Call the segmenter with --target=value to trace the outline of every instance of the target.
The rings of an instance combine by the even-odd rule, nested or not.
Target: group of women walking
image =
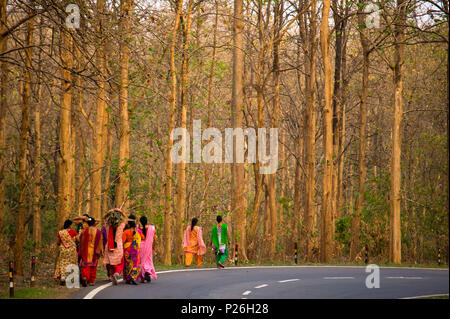
[[[58,232],[59,255],[57,261],[54,279],[59,280],[61,284],[65,284],[68,266],[75,265],[79,267],[81,283],[84,287],[88,285],[94,285],[97,273],[98,260],[102,257],[110,280],[116,286],[122,272],[124,281],[128,284],[137,285],[137,282],[149,282],[157,277],[153,262],[153,254],[156,238],[156,228],[152,225],[148,225],[147,217],[143,216],[139,219],[140,225],[136,224],[136,217],[132,214],[127,217],[121,209],[115,208],[106,213],[103,217],[105,224],[101,230],[96,227],[98,222],[87,214],[73,219],[78,222],[72,230],[73,220],[65,220],[63,229]],[[202,228],[198,226],[198,219],[194,217],[185,231],[182,243],[185,255],[185,265],[189,267],[194,259],[197,266],[202,265],[202,257],[206,252],[206,246],[203,240]],[[214,253],[217,267],[222,269],[228,255],[229,234],[227,225],[223,223],[221,215],[216,218],[217,224],[212,228],[210,245]]]
[[[101,231],[96,227],[97,221],[86,214],[73,220],[80,222],[76,225],[76,230],[72,229],[73,221],[66,219],[63,229],[58,232],[59,255],[57,261],[54,278],[64,284],[69,265],[78,265],[80,269],[80,278],[82,286],[94,285],[97,271],[98,261],[102,257],[110,280],[117,286],[121,273],[127,284],[137,285],[138,280],[143,283],[157,278],[153,263],[153,254],[156,237],[156,228],[152,225],[148,225],[147,217],[143,216],[139,219],[140,225],[136,224],[136,217],[132,214],[127,217],[122,210],[116,208],[107,212],[102,218],[106,222]]]
[[[183,245],[185,256],[185,265],[190,266],[194,258],[197,266],[202,265],[202,257],[206,252],[206,246],[203,240],[201,227],[197,226],[198,220],[197,218],[193,218],[190,225],[186,228],[183,240]],[[222,216],[218,215],[216,219],[217,224],[212,228],[210,246],[212,246],[216,261],[217,268],[225,268],[224,264],[228,255],[229,236],[228,227],[227,225],[223,223]]]

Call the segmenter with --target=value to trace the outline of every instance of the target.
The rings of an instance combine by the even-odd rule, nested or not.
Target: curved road
[[[72,294],[70,298],[103,299],[213,299],[306,299],[310,298],[341,299],[404,298],[445,294],[449,294],[449,269],[380,267],[380,287],[370,289],[366,288],[366,278],[371,274],[365,271],[365,267],[329,266],[281,266],[267,267],[259,267],[229,267],[221,270],[213,268],[188,269],[164,271],[158,272],[158,279],[148,283],[143,283],[136,286],[127,285],[122,281],[116,287],[107,281],[98,281],[94,287],[82,288]]]

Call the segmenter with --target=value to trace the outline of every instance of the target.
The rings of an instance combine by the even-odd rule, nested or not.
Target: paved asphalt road
[[[341,299],[401,298],[432,295],[449,293],[449,269],[395,268],[380,268],[380,288],[368,289],[365,284],[367,276],[371,274],[365,272],[365,267],[288,266],[286,267],[231,267],[220,270],[211,268],[164,271],[158,272],[158,279],[148,283],[143,283],[136,286],[127,285],[122,281],[117,286],[113,286],[107,281],[98,281],[94,287],[82,288],[72,294],[70,298],[119,299],[156,299],[161,298],[170,299],[174,298],[181,299],[217,299],[306,299],[310,298]]]

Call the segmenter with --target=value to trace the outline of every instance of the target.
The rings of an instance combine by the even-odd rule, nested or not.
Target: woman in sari
[[[71,229],[72,221],[70,220],[65,220],[63,229],[59,231],[57,237],[58,237],[59,255],[57,260],[55,272],[54,279],[60,281],[61,285],[65,284],[67,266],[72,265],[77,265],[77,247],[76,242],[78,239],[78,235],[75,230]]]
[[[102,239],[102,234],[100,230],[95,227],[96,222],[94,218],[89,218],[88,223],[88,227],[84,229],[83,233],[80,236],[80,247],[79,254],[80,258],[81,282],[84,287],[86,287],[88,283],[90,286],[94,286],[94,284],[97,272],[97,268],[98,260],[102,255],[103,247],[101,243]]]
[[[140,229],[136,228],[135,217],[133,214],[128,217],[128,227],[123,233],[124,266],[123,277],[127,284],[137,285],[136,280],[141,271],[140,251],[141,245],[141,241],[145,239],[145,238]]]
[[[155,226],[151,225],[147,225],[147,219],[144,215],[140,219],[141,226],[140,230],[145,238],[145,240],[141,241],[141,248],[140,252],[141,264],[141,271],[139,274],[137,279],[142,282],[151,282],[151,278],[156,279],[157,277],[154,266],[153,261],[153,250],[154,252],[156,237],[157,239]]]
[[[123,220],[127,218],[126,217],[123,211],[118,208],[114,208],[106,213],[104,216],[104,220],[106,220],[107,225],[105,230],[106,236],[106,242],[103,262],[110,270],[109,274],[110,278],[114,285],[117,285],[120,274],[122,272],[124,263],[123,262],[123,231],[126,225]]]
[[[211,234],[211,241],[213,249],[215,254],[216,260],[216,264],[219,269],[225,268],[224,263],[228,255],[229,234],[228,230],[228,226],[222,222],[222,218],[219,214],[216,219],[217,223],[213,228]]]
[[[185,231],[183,241],[183,247],[185,254],[185,265],[190,266],[194,257],[195,257],[196,265],[199,266],[202,264],[202,257],[206,252],[206,246],[202,238],[202,231],[201,227],[197,226],[198,218],[193,218],[190,224]]]

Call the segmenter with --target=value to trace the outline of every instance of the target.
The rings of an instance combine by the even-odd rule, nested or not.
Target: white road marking
[[[248,290],[243,293],[241,294],[244,295],[248,295],[252,292],[249,290]]]
[[[414,299],[423,298],[434,297],[443,296],[447,296],[450,294],[446,293],[448,294],[442,294],[426,295],[421,296],[405,297],[399,299]]]
[[[323,279],[328,279],[332,280],[337,279],[356,279],[353,277],[323,277]]]
[[[385,277],[388,279],[424,279],[421,277],[407,277],[400,276],[396,277]]]
[[[264,284],[254,287],[256,289],[263,288],[269,286],[267,284]]]
[[[88,293],[83,299],[91,299],[98,293],[102,290],[113,285],[112,282],[109,283],[96,288]],[[123,279],[119,279],[116,281],[121,282],[123,281]]]
[[[287,280],[282,280],[277,282],[282,283],[288,282],[297,281],[301,279],[289,279]]]

